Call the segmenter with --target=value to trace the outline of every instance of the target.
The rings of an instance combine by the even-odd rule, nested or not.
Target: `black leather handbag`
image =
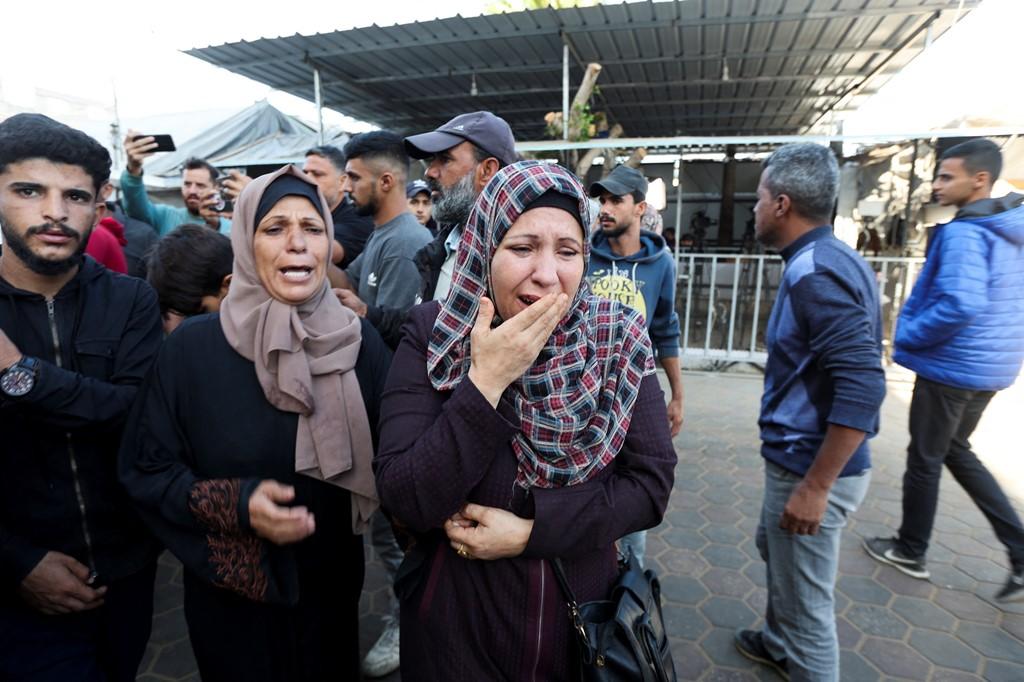
[[[551,560],[553,570],[568,603],[569,615],[579,645],[583,682],[676,682],[677,678],[662,615],[659,580],[653,570],[643,570],[632,552],[622,563],[620,576],[608,600],[594,601],[579,605],[569,586],[560,559]]]

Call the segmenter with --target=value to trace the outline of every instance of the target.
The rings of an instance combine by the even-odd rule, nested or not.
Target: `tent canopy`
[[[186,160],[192,157],[202,158],[221,168],[301,163],[307,150],[319,144],[319,137],[314,129],[296,118],[285,114],[265,101],[256,103],[183,143],[179,143],[177,151],[159,155],[146,163],[144,177],[148,186],[163,188],[179,186],[181,172]],[[338,129],[325,133],[325,143],[341,147],[350,137]]]

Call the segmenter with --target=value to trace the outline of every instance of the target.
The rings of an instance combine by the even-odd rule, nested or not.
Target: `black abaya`
[[[185,564],[186,618],[203,681],[227,680],[290,681],[358,678],[358,604],[363,578],[362,539],[351,532],[350,498],[346,490],[293,472],[298,415],[276,409],[265,398],[252,364],[229,347],[216,314],[188,320],[167,339],[143,388],[127,425],[119,465],[121,479],[152,531]],[[315,516],[316,533],[299,543],[279,546],[257,537],[248,524],[248,498],[260,481],[270,478],[296,487],[295,505],[306,505]],[[391,355],[377,333],[365,322],[356,372],[375,441],[379,399]]]

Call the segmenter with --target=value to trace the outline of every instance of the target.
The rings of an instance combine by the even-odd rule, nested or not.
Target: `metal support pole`
[[[677,185],[675,215],[675,244],[674,248],[675,254],[675,260],[678,268],[680,252],[680,243],[683,232],[681,222],[682,218],[683,178],[683,163],[681,149],[680,155],[676,162],[676,175]]]
[[[684,312],[683,337],[683,353],[688,348],[690,323],[692,306],[693,290],[693,275],[695,268],[695,256],[691,254],[688,260],[688,269],[686,297]]]
[[[318,130],[318,144],[324,145],[324,130],[322,110],[323,104],[321,81],[321,76],[319,68],[313,67],[315,104],[317,112]]]
[[[712,330],[715,311],[714,306],[716,296],[715,295],[718,260],[718,255],[711,255],[711,274],[708,293],[708,302],[704,351],[706,356],[710,348]]]
[[[753,321],[751,332],[750,349],[750,354],[753,355],[756,350],[757,333],[759,322],[761,293],[764,274],[764,270],[765,256],[759,256],[758,261],[754,302]]]
[[[722,196],[719,215],[719,226],[717,244],[721,246],[731,245],[733,241],[736,176],[735,145],[726,145],[726,158],[723,165]]]
[[[917,189],[917,173],[916,168],[918,157],[919,141],[914,140],[908,183],[907,199],[906,204],[902,229],[897,236],[898,240],[898,246],[902,249],[906,244],[908,234],[911,228],[911,220],[913,217],[913,206],[914,194]]]
[[[743,257],[741,256],[734,261],[734,267],[732,287],[732,294],[730,304],[730,309],[727,346],[727,351],[730,356],[733,350],[734,334],[736,312],[739,288],[739,278]]]
[[[563,116],[562,120],[563,130],[563,140],[569,141],[569,119],[570,115],[569,106],[570,99],[569,90],[570,85],[569,64],[569,48],[568,44],[563,44],[563,57],[562,110]]]

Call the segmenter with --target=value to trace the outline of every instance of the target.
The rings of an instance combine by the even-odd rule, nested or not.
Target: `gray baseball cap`
[[[519,160],[515,150],[515,141],[510,127],[505,120],[488,111],[478,111],[457,116],[433,131],[406,137],[404,143],[410,158],[424,159],[451,148],[465,141],[471,142],[499,160],[505,165],[509,165]]]
[[[431,195],[431,191],[427,183],[423,180],[415,180],[408,183],[406,188],[407,198],[410,199],[420,193],[425,193],[429,196]]]
[[[593,183],[589,189],[589,195],[594,198],[599,197],[602,192],[606,191],[615,196],[623,196],[638,191],[645,196],[648,186],[647,180],[639,170],[623,165],[619,165],[611,171],[609,175],[601,180]]]

